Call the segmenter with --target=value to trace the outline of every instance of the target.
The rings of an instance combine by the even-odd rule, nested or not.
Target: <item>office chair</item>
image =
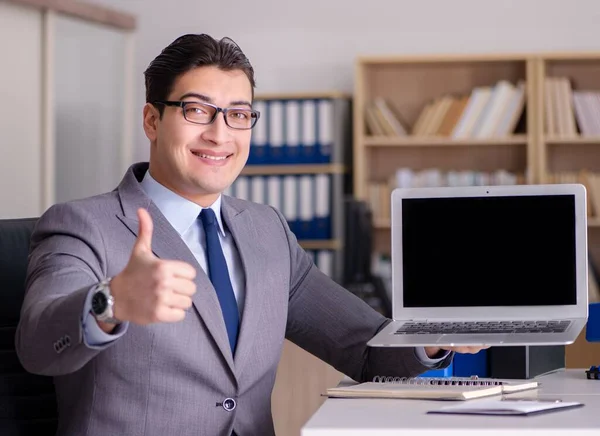
[[[55,392],[52,378],[27,373],[20,363],[15,350],[15,335],[25,291],[25,282],[30,236],[37,220],[33,218],[0,220],[0,436],[55,436],[57,428],[57,412]]]

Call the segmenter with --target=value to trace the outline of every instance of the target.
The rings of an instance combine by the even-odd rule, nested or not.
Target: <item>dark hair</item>
[[[227,37],[217,40],[206,34],[186,34],[176,39],[159,54],[150,64],[144,73],[146,90],[146,102],[151,102],[159,100],[166,100],[172,89],[174,83],[179,76],[195,68],[203,66],[215,66],[225,71],[240,70],[244,72],[250,81],[253,98],[255,89],[254,71],[252,65],[239,46],[231,39]],[[163,105],[157,107],[162,117]]]

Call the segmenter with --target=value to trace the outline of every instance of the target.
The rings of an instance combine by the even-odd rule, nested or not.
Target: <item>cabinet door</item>
[[[0,1],[0,219],[7,218],[36,217],[42,212],[42,76],[42,13],[37,9]]]
[[[114,189],[121,179],[125,165],[126,97],[126,57],[129,42],[127,33],[104,26],[57,14],[52,24],[54,40],[52,62],[54,88],[53,93],[53,103],[55,123],[55,151],[54,162],[55,202],[61,202],[93,195]]]

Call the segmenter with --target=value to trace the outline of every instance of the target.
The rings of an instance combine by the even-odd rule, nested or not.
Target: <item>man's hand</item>
[[[438,355],[441,350],[453,351],[457,353],[466,354],[475,354],[484,349],[488,349],[490,346],[460,346],[456,347],[425,347],[425,352],[429,358],[434,358]]]
[[[114,297],[114,317],[122,321],[129,321],[142,325],[160,322],[175,322],[183,320],[185,316],[185,310],[190,308],[192,304],[191,296],[196,292],[196,286],[193,280],[196,275],[196,270],[189,264],[184,262],[171,260],[161,260],[152,253],[151,244],[153,225],[151,217],[145,209],[138,209],[139,232],[128,263],[122,272],[114,277],[111,282],[111,292]],[[105,332],[111,332],[116,326],[104,323],[98,323]]]

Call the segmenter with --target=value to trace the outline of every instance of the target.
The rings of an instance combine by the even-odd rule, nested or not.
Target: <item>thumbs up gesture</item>
[[[185,316],[185,310],[191,307],[192,303],[191,297],[196,291],[194,280],[197,271],[190,264],[179,261],[158,259],[152,252],[152,243],[153,223],[151,217],[145,209],[138,209],[139,232],[128,263],[121,273],[115,276],[111,282],[111,292],[114,298],[114,316],[121,321],[129,321],[142,325],[160,322],[175,322],[183,320]],[[105,331],[114,327],[100,324]]]

